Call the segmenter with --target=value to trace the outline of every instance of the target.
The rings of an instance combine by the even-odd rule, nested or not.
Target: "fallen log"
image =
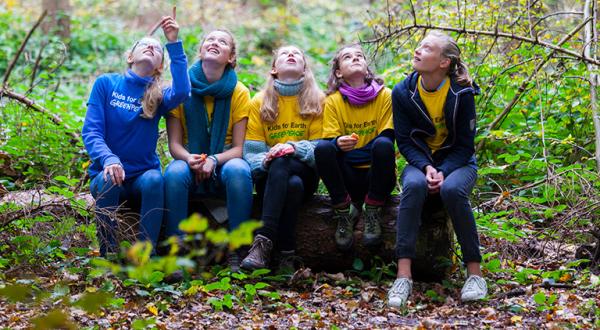
[[[343,252],[337,249],[334,238],[336,223],[332,220],[333,214],[328,196],[317,195],[302,207],[296,229],[297,255],[302,258],[304,265],[316,271],[336,272],[353,269],[354,259],[358,258],[365,264],[365,269],[369,269],[375,256],[379,257],[385,264],[395,263],[396,219],[399,197],[392,197],[385,207],[382,224],[382,244],[375,248],[368,248],[362,244],[362,231],[364,227],[362,215],[359,219],[354,231],[354,245],[349,251]],[[440,281],[445,278],[452,264],[453,231],[449,220],[438,195],[428,199],[424,208],[421,227],[417,242],[417,257],[413,262],[413,277],[420,281]],[[207,211],[200,200],[194,200],[191,204],[191,209],[202,213],[214,221],[214,217]],[[259,205],[255,205],[254,218],[260,219]]]

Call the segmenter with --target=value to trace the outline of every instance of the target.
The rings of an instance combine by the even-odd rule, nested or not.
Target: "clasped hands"
[[[433,166],[429,165],[427,165],[425,169],[426,173],[425,174],[427,183],[428,191],[430,194],[434,194],[439,193],[439,192],[444,181],[444,177],[443,172],[439,171],[436,170]]]
[[[195,177],[196,183],[200,182],[211,177],[217,164],[213,157],[209,157],[205,154],[190,154],[188,157],[187,162]]]
[[[268,167],[271,161],[276,158],[282,157],[287,155],[292,154],[296,151],[293,145],[285,143],[279,143],[270,148],[270,149],[266,154],[264,159],[263,160],[263,167]]]

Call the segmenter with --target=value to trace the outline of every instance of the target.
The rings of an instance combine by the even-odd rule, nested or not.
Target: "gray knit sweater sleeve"
[[[260,177],[266,173],[266,170],[263,166],[263,161],[267,152],[269,151],[269,147],[266,143],[262,141],[250,140],[245,140],[243,147],[243,157],[250,165],[251,171],[254,178]]]
[[[289,141],[286,143],[293,145],[295,149],[294,157],[310,166],[311,168],[316,169],[316,166],[314,154],[314,150],[317,144],[317,140],[312,141],[306,140],[299,141]]]

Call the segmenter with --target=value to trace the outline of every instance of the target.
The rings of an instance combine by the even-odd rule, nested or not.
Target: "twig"
[[[556,44],[543,41],[538,39],[505,32],[459,28],[448,26],[443,26],[431,24],[414,24],[401,27],[395,30],[390,34],[385,35],[364,41],[367,43],[375,43],[382,42],[388,39],[414,29],[429,30],[439,30],[451,32],[455,32],[461,34],[490,36],[500,38],[505,38],[524,42],[550,49],[559,53],[570,55],[582,61],[599,66],[600,66],[600,60],[583,56],[578,52],[563,48],[561,46],[564,42]],[[580,30],[591,18],[579,24],[573,34]],[[573,36],[570,34],[569,39]]]
[[[554,50],[547,55],[546,55],[542,61],[538,63],[538,64],[528,77],[522,82],[515,95],[513,98],[500,114],[486,127],[485,131],[489,132],[496,128],[500,123],[508,114],[516,104],[519,100],[527,88],[531,81],[544,66],[552,57],[557,50]],[[592,19],[588,18],[582,22],[577,26],[558,43],[558,48],[569,40],[582,28]],[[485,139],[481,139],[475,150],[481,150],[486,140]]]
[[[5,73],[2,85],[3,90],[8,88],[8,81],[11,73],[15,66],[17,61],[34,31],[36,30],[48,13],[45,9],[34,25],[23,40],[17,52],[13,58],[8,66],[7,70]]]
[[[80,135],[68,126],[60,117],[46,109],[32,100],[23,95],[10,91],[11,90],[2,89],[0,92],[0,97],[5,96],[9,98],[17,101],[25,105],[29,108],[37,112],[41,113],[50,119],[53,123],[66,129],[65,133],[71,137],[71,144],[75,145],[80,139]]]

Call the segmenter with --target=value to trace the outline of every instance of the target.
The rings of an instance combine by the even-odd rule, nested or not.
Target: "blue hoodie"
[[[87,105],[88,107],[82,133],[83,142],[92,161],[89,172],[91,178],[102,172],[104,167],[113,164],[121,164],[125,171],[126,179],[134,178],[150,169],[160,169],[160,163],[156,151],[158,136],[158,126],[161,116],[166,114],[189,97],[191,87],[187,71],[187,61],[181,41],[165,44],[171,59],[170,69],[173,79],[172,87],[163,88],[163,99],[157,110],[157,114],[151,119],[145,119],[141,117],[142,111],[141,101],[147,85],[152,82],[152,77],[139,77],[130,69],[124,74],[118,74],[114,73],[101,75],[95,82]]]
[[[435,134],[435,128],[421,99],[417,89],[418,73],[414,72],[393,88],[392,95],[392,102],[394,129],[398,148],[409,164],[414,166],[423,171],[427,165],[431,165],[447,177],[455,170],[466,165],[476,168],[474,140],[476,131],[476,118],[474,96],[480,93],[479,86],[469,87],[460,86],[452,79],[451,84],[444,107],[444,113],[449,134],[440,149],[433,154],[424,139]]]

